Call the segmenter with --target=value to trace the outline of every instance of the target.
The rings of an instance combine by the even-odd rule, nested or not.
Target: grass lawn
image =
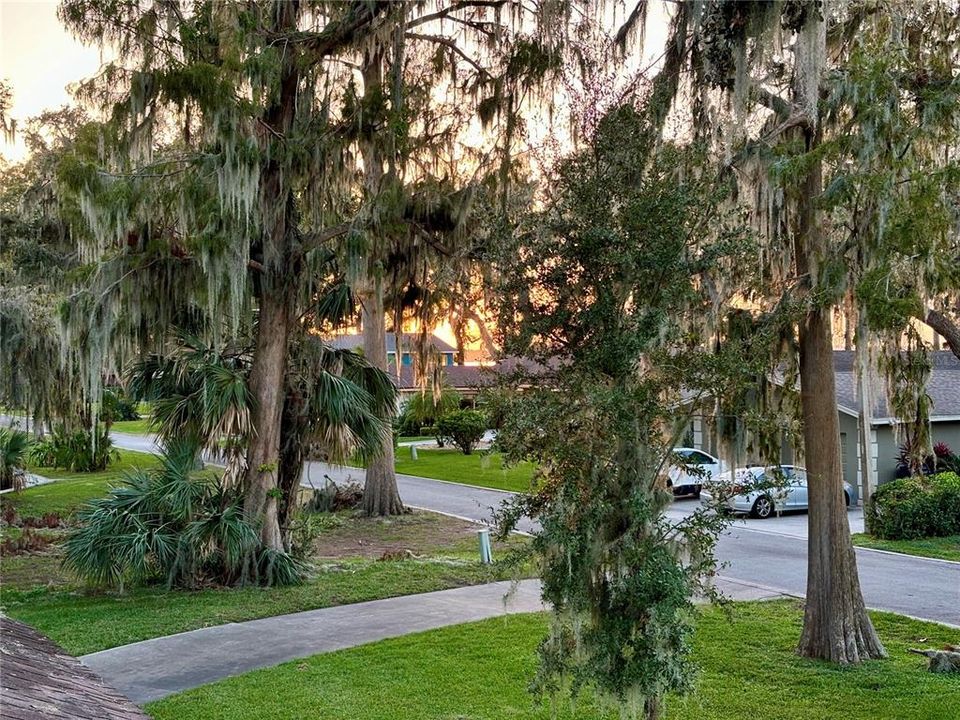
[[[114,460],[105,471],[94,473],[84,473],[72,472],[57,468],[30,466],[29,471],[49,478],[62,478],[56,482],[27,489],[20,493],[11,493],[3,496],[2,503],[12,505],[22,517],[33,517],[55,512],[63,516],[71,515],[88,499],[104,495],[109,487],[116,484],[120,475],[125,471],[138,467],[151,467],[157,465],[159,461],[155,455],[124,450],[119,450],[118,459]]]
[[[880,539],[864,533],[855,533],[853,537],[854,544],[858,546],[920,556],[950,560],[960,562],[960,535],[926,538],[915,540],[888,540]]]
[[[523,463],[503,469],[500,454],[476,451],[470,455],[464,455],[456,449],[418,449],[418,460],[412,460],[410,448],[397,448],[395,468],[399,473],[462,483],[501,490],[520,492],[529,491],[533,473],[533,464]]]
[[[575,704],[538,702],[525,691],[535,669],[535,650],[546,629],[543,615],[522,615],[451,627],[314,657],[239,676],[149,704],[145,709],[157,720],[325,718],[359,720],[449,719],[496,720],[503,718],[620,718],[619,714],[601,710],[587,694]],[[873,616],[891,658],[849,669],[801,659],[793,653],[803,617],[797,601],[735,604],[732,625],[722,611],[708,608],[700,619],[694,645],[694,655],[702,670],[695,693],[685,698],[668,698],[664,715],[669,720],[743,720],[750,717],[789,720],[945,720],[960,704],[960,682],[954,677],[926,673],[925,658],[905,653],[908,646],[942,644],[956,635],[945,627],[878,612]]]
[[[155,431],[151,426],[151,416],[145,415],[138,420],[118,421],[112,424],[111,429],[118,432],[131,434],[146,435],[150,434]]]
[[[299,586],[275,588],[213,588],[196,591],[167,591],[163,586],[135,589],[124,593],[87,591],[60,567],[58,549],[3,558],[0,573],[2,605],[6,614],[32,625],[62,645],[68,652],[79,655],[154,637],[209,626],[337,605],[482,583],[513,576],[513,570],[503,563],[486,566],[479,564],[475,525],[432,513],[415,513],[392,519],[362,518],[350,512],[323,517],[323,528],[313,542],[311,556],[314,569],[307,582]],[[495,542],[494,558],[503,560],[509,548]],[[511,544],[526,542],[521,538],[511,538]]]

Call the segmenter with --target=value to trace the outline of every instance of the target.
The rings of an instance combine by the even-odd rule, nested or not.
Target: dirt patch
[[[470,522],[428,512],[416,511],[399,517],[389,518],[368,518],[351,513],[336,515],[341,521],[338,526],[324,529],[316,539],[313,546],[316,559],[360,557],[378,559],[385,556],[389,558],[467,553],[478,548],[477,533],[481,526]]]

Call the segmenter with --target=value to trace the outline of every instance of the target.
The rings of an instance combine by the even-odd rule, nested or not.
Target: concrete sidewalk
[[[538,580],[524,580],[515,585],[507,581],[321,609],[245,622],[221,625],[140,642],[84,656],[80,660],[134,702],[141,704],[235,675],[314,655],[408,634],[510,614],[542,611]],[[782,596],[778,592],[764,587],[736,581],[718,580],[718,588],[734,600],[769,599]]]

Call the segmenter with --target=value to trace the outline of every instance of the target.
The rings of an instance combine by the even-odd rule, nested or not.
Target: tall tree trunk
[[[259,312],[249,385],[254,404],[252,419],[254,433],[248,450],[244,505],[245,516],[259,525],[261,541],[266,548],[283,552],[284,546],[278,519],[278,476],[281,424],[285,385],[286,358],[294,293],[302,274],[302,259],[294,250],[293,235],[296,229],[296,207],[278,153],[268,151],[261,172],[260,210],[262,219],[262,269],[259,279]],[[265,112],[262,121],[278,137],[285,138],[290,135],[295,117],[299,79],[298,59],[293,48],[288,48],[283,57],[279,95]],[[279,4],[276,16],[276,30],[286,32],[296,30],[299,7],[295,1]],[[276,142],[271,137],[265,142]]]
[[[369,362],[382,371],[390,373],[387,357],[384,291],[381,276],[386,241],[380,234],[386,230],[377,224],[370,228],[370,248],[365,279],[361,284],[363,341],[364,353]],[[396,483],[393,440],[391,432],[384,438],[382,452],[368,463],[363,496],[363,510],[368,515],[395,515],[405,512]],[[378,204],[384,177],[384,152],[375,135],[361,141],[364,164],[366,203]],[[365,97],[373,97],[383,89],[383,51],[370,53],[366,58],[362,70]],[[401,350],[398,336],[396,359],[398,370]],[[392,420],[392,414],[386,420],[389,426]]]
[[[809,506],[807,590],[803,630],[798,649],[800,655],[845,664],[886,656],[877,636],[863,601],[843,493],[840,457],[839,426],[836,398],[830,313],[830,309],[816,308],[808,312],[800,331],[800,366],[802,411],[804,427],[805,460],[808,478]]]
[[[846,664],[885,656],[885,651],[877,636],[863,601],[843,493],[839,421],[836,397],[831,308],[811,299],[816,304],[810,308],[800,326],[799,347],[802,416],[809,499],[808,532],[808,563],[805,616],[798,652],[802,656]],[[825,253],[822,231],[815,204],[822,191],[822,168],[818,159],[812,164],[798,198],[798,221],[795,245],[797,271],[800,277],[817,278],[817,264]],[[806,132],[807,152],[814,150],[820,139],[819,132],[811,129]]]
[[[394,450],[392,433],[384,438],[382,452],[368,463],[363,498],[363,510],[368,515],[395,515],[403,513],[404,509],[397,486],[394,464]],[[385,313],[382,284],[374,279],[368,293],[363,299],[363,326],[364,354],[368,361],[379,369],[387,371]],[[388,425],[392,419],[392,412],[391,417],[387,419]]]
[[[249,384],[254,403],[252,421],[255,432],[249,446],[244,505],[245,515],[259,526],[261,540],[265,547],[279,551],[284,549],[278,518],[278,477],[281,417],[283,405],[289,313],[285,299],[265,292],[260,300],[256,340]]]

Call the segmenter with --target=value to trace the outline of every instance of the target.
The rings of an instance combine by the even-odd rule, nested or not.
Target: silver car
[[[763,519],[781,511],[808,510],[808,498],[807,475],[805,469],[791,465],[782,465],[775,467],[753,466],[739,469],[734,473],[722,473],[701,495],[709,501],[715,497],[722,500],[724,506],[732,512],[749,514],[754,517]],[[855,489],[847,483],[843,482],[845,501],[848,507],[857,497]]]

